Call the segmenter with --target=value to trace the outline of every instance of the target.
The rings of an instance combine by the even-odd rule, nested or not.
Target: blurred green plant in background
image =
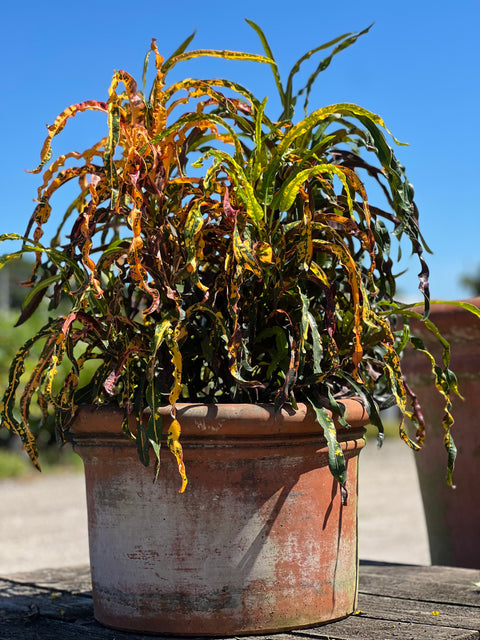
[[[472,296],[480,296],[480,266],[478,266],[476,271],[470,272],[463,275],[459,282],[471,292]]]
[[[3,389],[8,385],[9,370],[11,362],[20,346],[33,334],[37,332],[47,320],[48,312],[46,304],[37,314],[19,326],[15,326],[20,316],[26,291],[20,284],[30,277],[33,265],[24,260],[15,260],[6,265],[0,272],[0,384]],[[77,461],[70,447],[61,448],[57,446],[54,429],[53,416],[46,417],[40,432],[40,427],[43,417],[38,408],[32,411],[32,431],[38,434],[39,446],[42,450],[45,470],[67,467],[81,468],[81,461]],[[5,428],[0,433],[0,478],[16,477],[35,472],[26,454],[17,438]],[[34,359],[27,364],[25,375],[31,375],[34,364]]]

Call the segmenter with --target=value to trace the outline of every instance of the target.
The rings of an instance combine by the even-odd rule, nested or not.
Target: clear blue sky
[[[360,30],[374,22],[372,30],[346,51],[340,54],[319,79],[311,99],[312,109],[339,101],[354,102],[381,115],[394,135],[411,146],[396,149],[416,190],[423,232],[435,255],[429,257],[432,299],[455,299],[468,295],[459,283],[460,275],[480,265],[478,246],[480,225],[478,191],[480,183],[479,117],[480,73],[480,0],[437,1],[407,0],[397,4],[382,0],[323,2],[319,0],[245,0],[241,3],[212,0],[143,0],[138,3],[124,0],[91,2],[10,2],[1,10],[0,43],[2,76],[0,92],[0,118],[2,129],[0,233],[23,232],[32,211],[40,178],[24,172],[37,166],[46,128],[66,106],[88,99],[106,100],[113,69],[125,69],[140,81],[144,58],[154,36],[161,51],[168,55],[193,31],[197,31],[194,48],[235,49],[262,53],[261,44],[243,18],[251,18],[265,30],[283,75],[304,52],[345,32]],[[213,60],[189,67],[189,74],[198,76],[233,75],[260,96],[275,92],[269,69],[232,61],[227,71]],[[56,140],[53,152],[67,152],[71,138],[88,140],[90,120],[79,115]],[[416,288],[417,261],[405,260],[411,271],[400,283],[405,297],[419,298]]]

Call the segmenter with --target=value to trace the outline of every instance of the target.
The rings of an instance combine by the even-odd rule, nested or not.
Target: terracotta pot
[[[466,401],[455,397],[453,401],[453,414],[455,421],[452,433],[458,452],[454,475],[455,490],[445,484],[445,472],[447,458],[443,443],[442,404],[432,382],[431,366],[420,354],[412,352],[405,353],[402,368],[411,386],[417,394],[422,406],[427,428],[425,447],[415,456],[417,464],[429,538],[432,564],[467,567],[480,569],[480,502],[478,498],[478,489],[480,482],[480,320],[467,311],[450,305],[432,305],[430,317],[451,345],[451,368],[457,375],[460,390]],[[416,332],[434,353],[441,364],[441,352],[431,334],[421,324],[415,323]],[[480,297],[468,301],[480,308]]]
[[[151,633],[186,635],[238,635],[301,628],[345,617],[354,611],[356,604],[358,562],[357,539],[357,456],[364,444],[362,426],[369,421],[360,402],[353,400],[345,402],[352,429],[337,428],[348,466],[348,503],[342,504],[339,487],[328,470],[326,443],[311,412],[301,405],[297,412],[274,414],[272,407],[247,405],[177,405],[189,485],[184,493],[179,495],[180,481],[174,456],[164,449],[158,482],[153,484],[153,467],[145,468],[138,461],[135,445],[121,434],[121,413],[111,409],[81,408],[73,426],[75,447],[85,463],[91,565],[95,618],[108,627]]]

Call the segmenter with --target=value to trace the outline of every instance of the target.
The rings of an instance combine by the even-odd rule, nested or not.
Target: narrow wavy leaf
[[[243,52],[224,50],[201,49],[180,53],[182,54],[169,58],[162,66],[162,71],[165,74],[172,68],[180,62],[184,62],[191,59],[202,57],[211,57],[229,60],[247,61],[261,63],[271,64],[273,62],[270,58],[256,54],[252,54]]]
[[[175,457],[177,462],[178,468],[182,481],[181,487],[178,493],[183,493],[185,490],[188,482],[186,474],[185,467],[183,460],[183,451],[180,442],[181,426],[177,419],[172,419],[167,435],[167,444],[171,452]]]
[[[70,106],[61,113],[57,117],[52,125],[46,125],[49,132],[43,146],[40,154],[41,162],[35,169],[28,173],[39,173],[51,157],[52,153],[51,148],[51,143],[54,136],[55,136],[63,130],[68,120],[69,119],[84,111],[91,110],[97,110],[107,112],[107,104],[108,103],[90,100]]]
[[[309,401],[315,412],[317,421],[322,429],[327,442],[328,450],[328,461],[330,470],[335,479],[344,487],[347,479],[347,473],[344,456],[341,446],[338,442],[335,424],[330,415],[313,394],[308,394]]]

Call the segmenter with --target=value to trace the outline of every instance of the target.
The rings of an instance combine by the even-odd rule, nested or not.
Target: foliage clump
[[[420,261],[420,286],[428,316],[428,276],[413,189],[388,141],[390,134],[379,116],[353,103],[334,104],[307,111],[312,85],[337,53],[354,43],[362,33],[346,34],[307,53],[295,64],[284,85],[266,38],[257,25],[250,23],[261,39],[265,55],[210,50],[188,51],[190,37],[167,59],[162,58],[154,40],[147,58],[153,57],[155,74],[150,92],[139,89],[134,78],[124,71],[114,73],[106,102],[88,101],[67,108],[49,128],[37,172],[43,171],[43,181],[21,251],[3,259],[31,253],[36,259],[21,320],[26,320],[47,297],[52,316],[45,326],[21,348],[13,363],[2,407],[3,424],[20,434],[32,460],[36,461],[36,445],[28,426],[31,399],[35,397],[44,411],[53,406],[59,431],[63,433],[80,403],[116,403],[137,420],[136,440],[141,460],[147,464],[150,444],[158,456],[162,429],[156,408],[169,402],[174,417],[176,402],[272,402],[278,408],[301,401],[312,403],[329,444],[331,471],[343,483],[346,470],[326,406],[342,417],[341,396],[354,393],[364,399],[372,421],[382,431],[379,409],[395,405],[418,425],[415,443],[400,424],[401,436],[415,449],[423,443],[423,430],[420,409],[401,372],[400,354],[409,341],[421,351],[424,346],[411,336],[408,319],[419,315],[395,302],[396,283],[390,244],[405,238]],[[178,64],[203,55],[270,65],[283,110],[278,120],[270,117],[267,103],[233,80],[186,78],[168,85],[167,76]],[[88,149],[52,158],[51,142],[73,116],[89,110],[104,112],[109,126],[104,138]],[[79,189],[50,245],[41,244],[44,228],[50,220],[52,196],[74,179]],[[437,385],[446,402],[446,443],[452,469],[455,452],[450,435],[449,394],[455,383],[446,358],[443,367],[433,364]],[[41,356],[20,395],[20,419],[13,413],[25,360],[34,342],[43,344]],[[293,92],[294,79],[304,62],[323,50],[328,50],[300,92]],[[180,426],[175,420],[167,441],[181,465]],[[369,202],[370,183],[385,205]],[[305,116],[296,116],[298,103],[303,96]],[[144,409],[151,409],[148,423],[143,422]],[[63,362],[61,385],[56,381]]]

